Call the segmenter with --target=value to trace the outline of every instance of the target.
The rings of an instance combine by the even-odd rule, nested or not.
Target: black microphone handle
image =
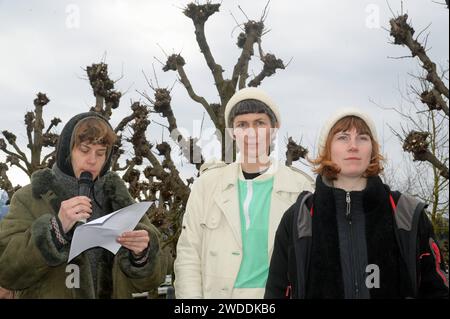
[[[90,197],[91,187],[91,185],[87,183],[80,183],[79,186],[79,196],[83,196]],[[82,219],[78,221],[80,222],[85,223],[88,221],[86,219]]]

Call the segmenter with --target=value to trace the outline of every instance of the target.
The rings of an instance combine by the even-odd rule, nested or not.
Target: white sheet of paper
[[[86,250],[95,247],[102,247],[108,250],[115,255],[121,246],[116,240],[124,232],[134,230],[134,229],[153,202],[140,202],[129,206],[79,226],[75,229],[71,244],[68,262]]]

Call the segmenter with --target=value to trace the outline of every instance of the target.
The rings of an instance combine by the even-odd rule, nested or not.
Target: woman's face
[[[83,142],[79,145],[74,147],[72,151],[71,158],[73,170],[76,178],[79,178],[82,172],[86,171],[90,172],[93,176],[94,181],[98,177],[106,161],[107,147],[103,145],[95,144],[88,144]]]
[[[269,115],[262,113],[250,113],[236,116],[233,122],[233,133],[236,139],[237,145],[239,149],[247,160],[251,161],[252,159],[256,161],[267,156],[272,141],[272,137],[274,134],[274,128],[271,127],[271,121]]]
[[[361,177],[367,169],[370,163],[372,151],[372,142],[370,136],[367,134],[361,134],[357,132],[355,128],[349,130],[336,133],[332,138],[331,145],[331,159],[341,170],[338,176],[347,177]]]

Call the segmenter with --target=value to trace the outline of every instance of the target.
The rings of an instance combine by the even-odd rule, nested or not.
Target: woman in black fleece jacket
[[[285,214],[277,231],[265,294],[265,298],[350,299],[397,298],[448,298],[448,285],[441,254],[434,235],[432,226],[421,203],[414,198],[391,190],[381,181],[379,174],[382,170],[382,162],[374,124],[368,115],[356,109],[343,109],[329,119],[322,129],[320,137],[318,158],[313,161],[317,175],[316,189],[313,195],[302,193],[297,202]]]

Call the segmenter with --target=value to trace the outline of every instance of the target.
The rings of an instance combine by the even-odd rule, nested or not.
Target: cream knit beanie
[[[319,138],[318,148],[319,154],[323,154],[325,146],[329,133],[335,124],[340,120],[345,117],[349,116],[353,116],[357,117],[361,119],[366,123],[370,130],[375,141],[378,142],[378,139],[375,124],[368,114],[364,113],[360,109],[356,108],[342,108],[335,112],[325,123],[322,127]]]
[[[279,110],[277,106],[273,100],[262,90],[258,88],[250,87],[236,92],[229,101],[226,106],[225,111],[225,119],[226,127],[229,128],[229,117],[232,110],[235,105],[242,101],[252,99],[260,101],[267,105],[273,112],[279,125],[281,124],[281,120]]]

